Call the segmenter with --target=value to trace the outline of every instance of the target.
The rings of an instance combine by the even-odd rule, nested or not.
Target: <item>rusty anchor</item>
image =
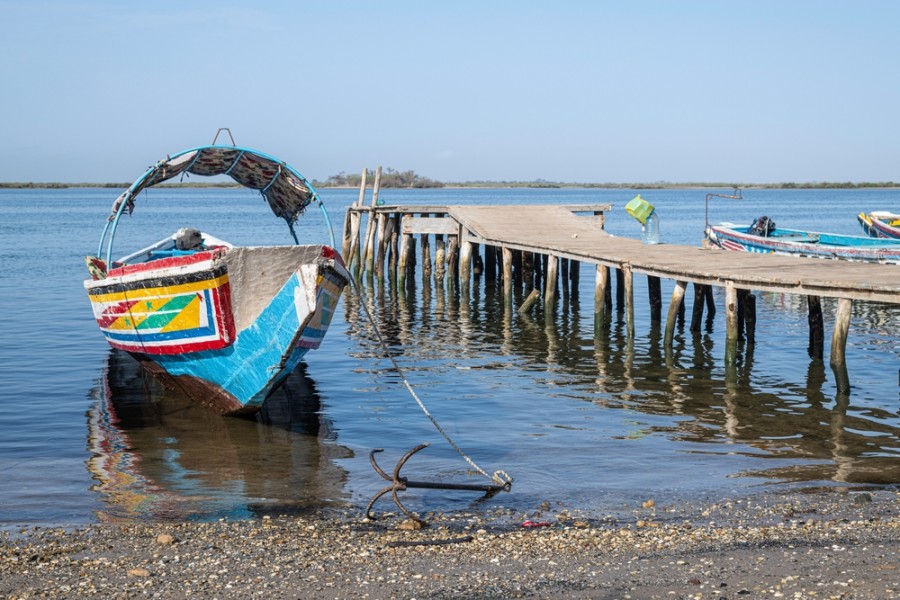
[[[370,461],[375,471],[384,479],[392,483],[376,494],[369,503],[366,510],[366,517],[372,520],[376,520],[371,511],[372,507],[376,501],[384,495],[390,492],[395,503],[398,507],[407,517],[423,526],[428,524],[407,509],[400,501],[397,492],[412,488],[479,491],[486,493],[484,498],[489,498],[501,491],[509,491],[511,487],[511,480],[501,484],[461,484],[418,481],[412,481],[400,475],[400,471],[411,456],[429,446],[429,443],[423,443],[404,454],[397,463],[391,476],[384,472],[377,463],[374,454],[382,452],[382,448],[373,449],[370,453]]]

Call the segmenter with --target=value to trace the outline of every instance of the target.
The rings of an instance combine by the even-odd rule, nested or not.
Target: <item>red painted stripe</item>
[[[132,265],[111,269],[107,274],[108,277],[113,277],[179,266],[185,266],[224,256],[228,248],[215,248],[215,249],[182,256],[162,258]]]

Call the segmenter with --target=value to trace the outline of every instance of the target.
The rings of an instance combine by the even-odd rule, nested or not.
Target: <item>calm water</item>
[[[645,278],[636,276],[636,337],[630,341],[617,314],[607,338],[593,338],[593,271],[585,266],[579,292],[561,300],[556,315],[505,316],[494,287],[480,280],[465,299],[453,290],[417,287],[411,296],[374,283],[345,298],[324,344],[271,400],[256,422],[210,416],[144,376],[128,356],[111,352],[95,326],[83,288],[83,255],[94,253],[115,190],[72,190],[0,190],[0,477],[0,526],[85,523],[97,520],[215,518],[298,511],[330,504],[363,507],[383,483],[367,463],[370,449],[385,448],[378,461],[388,469],[404,451],[426,441],[433,444],[410,461],[404,471],[409,478],[480,482],[427,420],[382,352],[362,307],[367,306],[407,379],[456,443],[488,472],[503,468],[515,478],[513,490],[486,503],[530,511],[546,500],[558,506],[604,515],[649,497],[665,502],[826,485],[896,485],[900,480],[900,307],[856,303],[847,352],[851,394],[839,394],[827,363],[810,360],[804,298],[759,293],[756,347],[744,350],[735,369],[724,369],[724,311],[696,335],[679,329],[669,358],[662,350],[661,332],[649,324]],[[120,255],[184,226],[197,226],[235,243],[289,243],[289,234],[255,193],[236,190],[151,190],[120,228],[114,254]],[[744,201],[715,199],[710,220],[748,222],[764,213],[783,226],[858,234],[855,214],[861,210],[900,210],[900,191],[778,191],[746,191]],[[639,227],[622,208],[636,192],[613,190],[385,190],[385,203],[613,203],[606,229],[618,236],[639,237]],[[642,191],[659,210],[665,243],[698,244],[702,235],[705,190]],[[414,510],[469,509],[473,494],[432,491],[405,495]],[[344,209],[358,194],[350,189],[322,193],[339,233]],[[321,214],[311,209],[307,219],[314,240],[325,231]],[[823,305],[829,340],[835,305],[825,299]],[[666,302],[673,284],[663,280]],[[376,509],[394,508],[386,499]]]

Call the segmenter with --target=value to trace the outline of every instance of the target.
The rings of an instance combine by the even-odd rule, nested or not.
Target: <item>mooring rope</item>
[[[384,355],[391,363],[394,369],[400,377],[404,385],[424,413],[436,429],[444,438],[453,449],[457,451],[464,460],[476,471],[496,484],[504,487],[508,492],[514,480],[503,470],[497,470],[491,475],[464,452],[445,431],[420,398],[411,385],[400,366],[391,354],[365,301],[365,296],[356,281],[351,276],[351,283],[356,291],[367,318],[376,336]]]

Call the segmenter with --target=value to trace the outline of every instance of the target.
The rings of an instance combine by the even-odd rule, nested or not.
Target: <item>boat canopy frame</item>
[[[122,215],[126,210],[130,215],[135,207],[135,199],[144,190],[179,176],[190,174],[205,176],[227,175],[242,186],[259,191],[275,215],[285,220],[296,245],[300,243],[293,225],[309,205],[316,201],[322,211],[328,228],[332,247],[335,247],[334,231],[327,210],[317,192],[307,179],[287,163],[273,156],[250,148],[233,145],[217,145],[214,138],[213,144],[187,149],[154,164],[124,192],[116,199],[100,239],[97,256],[101,257],[106,243],[106,264],[111,264],[113,243],[116,229]]]

